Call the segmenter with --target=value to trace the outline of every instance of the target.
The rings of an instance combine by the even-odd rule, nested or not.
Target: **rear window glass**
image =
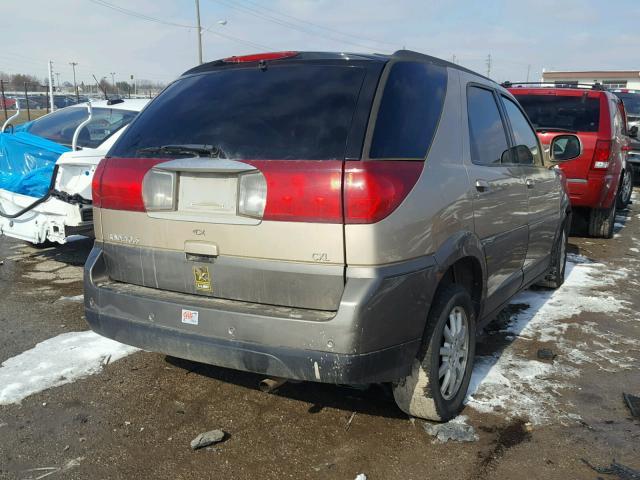
[[[71,146],[74,133],[78,126],[88,118],[88,109],[84,107],[71,107],[58,110],[34,121],[27,129],[30,134],[36,135],[67,146]],[[100,108],[92,108],[92,120],[79,132],[78,143],[79,147],[96,148],[122,127],[130,123],[137,114],[137,112],[120,109]]]
[[[183,78],[170,85],[158,98],[151,103],[112,148],[109,155],[121,157],[161,156],[154,148],[165,146],[198,146],[205,149],[212,147],[221,150],[225,158],[242,159],[303,159],[308,160],[343,159],[347,140],[365,70],[359,67],[307,65],[271,66],[264,71],[255,67],[220,70]],[[180,156],[173,152],[166,152],[170,156]]]
[[[600,102],[599,98],[591,98],[584,96],[527,95],[516,95],[517,99],[524,109],[536,129],[553,128],[581,132],[597,132],[599,128]]]
[[[447,82],[447,73],[444,67],[421,63],[401,62],[394,64],[387,80],[379,110],[369,156],[371,158],[400,158],[421,159],[425,157],[436,130],[443,106]]]

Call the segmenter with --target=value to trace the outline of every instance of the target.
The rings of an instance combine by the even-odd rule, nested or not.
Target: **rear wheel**
[[[458,285],[448,285],[439,291],[429,312],[427,328],[421,350],[413,363],[411,372],[393,386],[393,394],[399,408],[409,415],[429,420],[446,421],[456,416],[462,408],[470,380],[474,361],[476,328],[475,313],[470,295],[464,288]]]
[[[551,264],[548,272],[544,279],[536,284],[543,287],[555,289],[559,288],[564,283],[567,257],[568,233],[567,235],[569,221],[567,220],[563,226],[552,252]]]
[[[615,220],[616,205],[614,203],[609,209],[591,209],[589,217],[589,235],[593,237],[610,239],[608,238],[612,238]]]
[[[621,181],[619,192],[617,199],[617,208],[621,209],[626,208],[630,204],[631,200],[632,193],[633,187],[633,174],[629,168],[623,174]]]

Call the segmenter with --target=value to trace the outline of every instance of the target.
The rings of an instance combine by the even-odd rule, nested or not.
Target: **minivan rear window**
[[[263,70],[256,67],[225,69],[185,77],[176,81],[146,108],[115,145],[109,155],[119,157],[132,157],[159,156],[153,148],[170,145],[209,146],[221,150],[226,158],[268,160],[310,160],[343,159],[350,127],[365,74],[364,68],[354,66],[302,65],[271,66]],[[176,156],[174,149],[166,154]]]
[[[528,95],[516,95],[517,99],[524,109],[536,129],[552,128],[569,130],[579,132],[597,132],[599,128],[600,102],[599,98],[593,98],[585,96]]]

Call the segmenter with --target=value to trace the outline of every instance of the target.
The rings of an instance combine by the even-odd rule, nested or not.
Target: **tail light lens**
[[[258,172],[241,175],[239,179],[238,212],[240,215],[257,218],[263,218],[267,199],[267,184],[264,175]]]
[[[362,224],[375,223],[385,218],[393,212],[407,196],[417,181],[424,166],[424,161],[350,161],[328,160],[316,161],[269,160],[245,162],[256,167],[256,172],[241,174],[238,178],[238,215],[273,221]],[[93,198],[95,207],[117,210],[138,211],[160,211],[175,210],[177,202],[176,173],[152,169],[157,164],[167,159],[145,159],[111,158],[102,160],[97,169],[93,181]]]
[[[406,197],[417,181],[425,163],[419,161],[348,161],[345,170],[345,224],[363,224],[379,222],[395,210]]]
[[[144,207],[148,211],[170,211],[175,209],[176,199],[176,176],[175,172],[170,172],[152,169],[145,174],[143,181],[142,194]]]
[[[297,160],[269,160],[267,161],[251,161],[245,162],[255,166],[264,176],[266,184],[266,197],[263,220],[329,223],[343,223],[342,208],[342,161],[325,160],[319,161]],[[250,195],[248,191],[240,196]],[[253,173],[245,176],[250,178]]]
[[[592,165],[592,169],[597,170],[604,170],[608,169],[611,154],[612,142],[604,140],[598,140],[596,143]]]
[[[101,161],[95,173],[92,185],[94,206],[106,209],[133,211],[146,211],[142,193],[144,177],[153,166],[167,160],[159,159],[119,158],[109,158]]]

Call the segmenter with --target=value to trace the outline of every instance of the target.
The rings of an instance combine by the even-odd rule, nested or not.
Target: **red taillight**
[[[347,161],[345,169],[344,189],[345,193],[345,224],[359,224],[374,223],[383,219],[393,212],[406,197],[417,181],[425,163],[418,161]]]
[[[102,203],[101,198],[101,181],[103,173],[107,163],[107,159],[102,159],[99,163],[92,179],[92,198],[93,206],[100,208]]]
[[[167,160],[159,159],[121,158],[111,158],[102,160],[97,169],[93,181],[93,198],[94,206],[106,209],[134,211],[145,211],[142,193],[142,185],[144,176],[153,166]]]
[[[611,140],[598,140],[596,143],[592,165],[592,169],[597,170],[604,170],[608,168],[610,159],[612,144]]]
[[[342,223],[342,162],[329,160],[318,161],[266,160],[244,162],[256,166],[266,178],[266,204],[262,220],[331,223]]]
[[[294,57],[299,53],[295,51],[282,51],[280,52],[274,52],[258,54],[254,54],[241,56],[234,56],[223,59],[224,62],[229,63],[243,63],[254,62],[264,60],[275,60]]]

